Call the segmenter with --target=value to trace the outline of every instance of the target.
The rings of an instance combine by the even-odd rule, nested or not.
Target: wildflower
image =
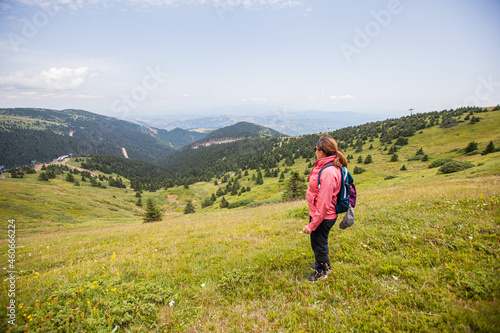
[[[200,287],[205,287],[205,283],[204,283],[200,285],[202,286]]]
[[[173,301],[173,300],[169,302],[169,307],[172,307],[174,305],[175,301]]]
[[[399,278],[393,275],[392,277],[396,280],[400,279]]]

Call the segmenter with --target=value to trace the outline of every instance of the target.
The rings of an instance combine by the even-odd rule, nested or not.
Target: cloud
[[[305,0],[123,0],[118,2],[140,8],[157,7],[170,7],[184,5],[210,5],[222,7],[231,7],[254,8],[269,7],[278,8],[301,7],[305,5]],[[56,9],[68,8],[74,10],[84,7],[97,6],[107,8],[112,6],[114,2],[107,0],[93,0],[88,2],[80,0],[17,0],[17,2],[27,5],[35,6],[39,6]]]
[[[268,101],[268,99],[266,98],[254,97],[250,97],[252,98],[244,98],[240,101],[245,102],[251,102],[264,103]]]
[[[85,94],[76,94],[74,95],[66,93],[42,93],[31,91],[27,92],[23,92],[17,95],[9,95],[4,98],[11,100],[16,100],[20,99],[25,100],[32,100],[53,99],[59,99],[63,98],[76,99],[94,99],[101,98],[100,96]]]
[[[330,99],[337,100],[351,100],[355,98],[351,95],[343,95],[337,96],[333,95],[329,97]]]
[[[17,89],[22,90],[33,89],[47,91],[56,91],[71,90],[79,88],[85,83],[87,79],[91,78],[97,75],[97,74],[90,71],[88,67],[68,68],[59,68],[53,67],[46,70],[44,70],[36,74],[26,70],[17,71],[8,76],[0,77],[0,87],[10,90]]]

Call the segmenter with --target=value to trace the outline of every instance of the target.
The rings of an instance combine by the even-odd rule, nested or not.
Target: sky
[[[308,110],[408,114],[411,107],[415,113],[469,106],[493,106],[500,102],[500,0],[171,0],[14,0],[0,2],[0,107],[35,107],[57,109],[79,109],[120,118],[156,115],[200,114],[240,107],[259,110],[301,111]]]

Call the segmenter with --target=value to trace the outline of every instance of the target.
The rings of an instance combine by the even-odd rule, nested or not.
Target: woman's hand
[[[311,234],[312,232],[312,231],[307,225],[303,227],[302,232],[306,234]]]

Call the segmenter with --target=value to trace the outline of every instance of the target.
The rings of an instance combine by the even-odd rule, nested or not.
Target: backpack
[[[341,176],[341,187],[337,196],[337,203],[335,207],[337,214],[347,212],[350,207],[355,207],[356,203],[356,197],[357,195],[355,186],[353,180],[353,178],[347,168],[343,167],[341,169],[342,178]],[[318,188],[322,187],[320,183],[321,174],[326,167],[334,166],[333,161],[323,166],[319,173],[318,178]]]

